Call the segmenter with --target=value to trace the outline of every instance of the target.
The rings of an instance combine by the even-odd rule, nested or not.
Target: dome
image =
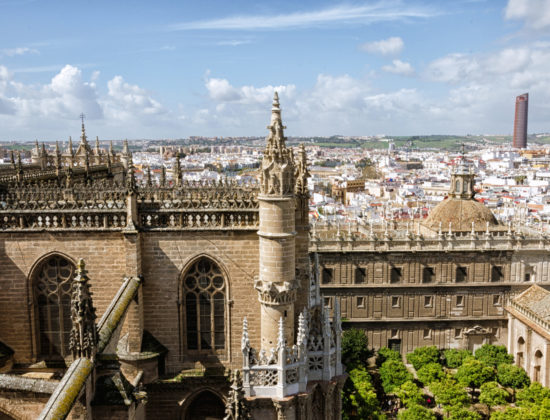
[[[436,230],[440,227],[444,230],[448,229],[449,223],[452,223],[452,231],[470,231],[472,228],[472,222],[474,222],[474,227],[475,231],[479,231],[486,230],[488,222],[490,228],[499,225],[493,213],[483,204],[473,199],[468,199],[454,198],[450,197],[433,208],[424,223],[428,228]]]

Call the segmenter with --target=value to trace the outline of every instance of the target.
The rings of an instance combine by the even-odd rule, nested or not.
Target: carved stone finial
[[[176,186],[181,186],[181,167],[180,160],[181,156],[179,152],[177,152],[173,170],[173,179],[175,183]]]
[[[284,324],[283,317],[280,317],[278,325],[278,340],[277,344],[279,348],[283,347],[285,344],[285,337]]]
[[[272,109],[271,122],[268,127],[269,131],[267,139],[267,143],[260,169],[260,191],[262,195],[289,196],[294,195],[294,165],[292,151],[286,147],[284,132],[285,127],[283,126],[281,116],[281,111],[279,107],[279,101],[277,92],[275,91]]]
[[[109,144],[109,154],[112,156],[114,156],[115,152],[114,153],[113,141],[111,140]]]
[[[130,154],[129,153],[128,141],[126,138],[123,143],[123,145],[122,154],[126,156]]]
[[[72,138],[73,137],[69,136],[68,145],[68,154],[69,152],[70,156],[74,156],[74,151],[73,147]]]
[[[150,166],[147,167],[146,176],[146,183],[147,187],[151,188],[153,185],[151,171]]]
[[[85,116],[82,112],[80,116],[82,122],[81,127],[81,144],[85,146],[87,150],[88,147],[86,147],[87,145],[87,138],[85,130],[84,119]]]
[[[23,173],[23,167],[21,157],[21,153],[19,150],[17,153],[17,171],[18,179],[21,180],[20,178],[22,177]]]
[[[243,329],[241,341],[241,350],[244,351],[250,348],[250,344],[248,330],[248,322],[246,316],[243,320]]]
[[[89,288],[89,280],[85,266],[84,259],[79,259],[77,266],[76,276],[73,281],[71,303],[71,312],[72,328],[70,333],[69,348],[72,353],[74,359],[86,357],[87,358],[93,358],[95,354],[97,341],[97,328],[95,322],[96,316]]]
[[[15,158],[13,150],[11,150],[10,153],[10,159],[11,165],[13,169],[16,169]]]
[[[95,151],[94,151],[96,156],[99,156],[100,154],[100,149],[99,140],[98,136],[96,136],[95,147]]]
[[[309,195],[307,180],[310,176],[307,165],[307,156],[305,147],[302,143],[300,146],[295,173],[295,178],[296,182],[295,185],[295,194],[305,196]]]
[[[297,340],[297,344],[298,346],[302,345],[307,346],[307,338],[309,333],[308,329],[306,313],[306,308],[304,308],[304,310],[299,314],[298,327]]]
[[[225,407],[225,413],[224,420],[244,420],[250,418],[249,410],[244,402],[244,393],[241,376],[239,370],[231,371],[231,383]]]
[[[160,181],[160,185],[161,187],[165,187],[166,183],[166,170],[164,166],[164,164],[161,168]]]
[[[137,187],[135,175],[135,170],[131,156],[129,156],[128,165],[128,167],[126,179],[126,186],[129,194],[134,194],[137,188]]]

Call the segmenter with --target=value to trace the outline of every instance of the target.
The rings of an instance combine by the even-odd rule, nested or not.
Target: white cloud
[[[412,6],[405,4],[401,1],[381,1],[360,6],[345,5],[307,12],[299,12],[284,14],[248,15],[228,17],[219,19],[185,22],[169,26],[168,30],[269,30],[289,28],[299,28],[330,24],[368,24],[385,21],[396,21],[413,18],[429,18],[439,13],[434,9],[423,6]]]
[[[268,103],[272,98],[274,90],[284,94],[288,97],[292,96],[295,90],[295,85],[282,85],[276,86],[268,85],[263,87],[245,86],[238,88],[232,86],[227,79],[213,78],[206,78],[205,86],[208,91],[210,98],[217,102],[234,102],[244,104],[249,104]]]
[[[233,47],[242,45],[246,45],[252,43],[252,41],[250,40],[223,40],[218,42],[217,41],[216,45],[223,46],[233,46]]]
[[[550,0],[509,0],[505,10],[505,17],[508,19],[524,20],[526,25],[526,29],[531,29],[540,30],[550,28]]]
[[[22,55],[29,54],[39,54],[38,50],[32,48],[26,47],[15,47],[17,48],[4,49],[0,50],[0,55],[8,56],[9,57]]]
[[[390,37],[390,38],[382,40],[370,42],[364,44],[359,47],[365,51],[370,53],[374,53],[384,55],[395,55],[399,54],[402,50],[404,46],[403,40],[399,37]]]
[[[153,116],[167,113],[167,111],[159,102],[152,98],[148,92],[136,85],[132,85],[125,82],[122,76],[116,76],[107,83],[108,91],[108,96],[103,101],[104,106],[108,116],[113,119],[125,121],[138,119],[145,116]]]
[[[410,63],[401,61],[401,60],[396,59],[392,61],[392,65],[386,65],[381,68],[387,72],[407,76],[414,75],[414,69]]]

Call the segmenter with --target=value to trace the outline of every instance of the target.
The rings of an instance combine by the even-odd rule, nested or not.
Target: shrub
[[[481,420],[482,416],[478,413],[467,409],[462,407],[454,407],[450,409],[449,414],[448,420]]]
[[[480,361],[484,362],[486,365],[491,366],[495,368],[499,365],[503,363],[507,363],[508,364],[513,363],[513,356],[508,353],[506,347],[502,345],[498,346],[489,344],[485,344],[479,348],[475,352],[475,358]]]
[[[444,357],[445,365],[450,368],[457,368],[462,365],[462,364],[466,358],[473,357],[473,353],[468,350],[449,349],[444,351]]]
[[[376,359],[376,364],[379,368],[385,361],[389,360],[393,360],[402,361],[401,355],[396,351],[388,348],[389,347],[381,347],[378,351],[378,353]]]
[[[400,361],[392,360],[388,360],[382,364],[379,371],[382,384],[383,388],[386,393],[390,393],[393,392],[405,382],[413,380],[413,376],[407,369],[404,364]]]
[[[543,387],[539,382],[532,382],[530,386],[521,390],[517,394],[517,405],[524,407],[529,407],[533,405],[541,405],[545,399],[550,399],[550,389]]]
[[[429,363],[433,362],[438,363],[440,359],[440,351],[434,346],[426,346],[417,348],[411,353],[407,354],[407,358],[408,362],[412,364],[417,371],[423,366]]]

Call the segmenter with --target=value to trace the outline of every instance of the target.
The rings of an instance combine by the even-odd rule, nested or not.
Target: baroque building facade
[[[321,269],[321,287],[325,305],[330,307],[339,304],[345,328],[352,327],[364,329],[373,348],[388,346],[405,354],[420,346],[435,345],[440,348],[467,348],[473,351],[485,343],[508,345],[508,335],[514,333],[505,308],[509,300],[534,283],[547,287],[550,283],[548,250],[550,245],[550,238],[544,233],[525,226],[521,221],[505,226],[497,222],[490,210],[474,198],[474,174],[463,157],[453,172],[447,198],[431,210],[427,219],[414,222],[387,221],[380,224],[365,223],[342,225],[313,223],[310,251],[317,255]]]
[[[241,418],[284,419],[331,419],[340,417],[340,392],[345,378],[340,361],[340,318],[336,307],[333,323],[321,301],[318,270],[308,254],[309,242],[307,164],[303,148],[296,154],[286,146],[279,102],[275,94],[259,183],[244,184],[227,180],[219,182],[185,182],[176,158],[171,183],[163,170],[158,184],[147,171],[142,184],[137,182],[127,142],[121,153],[90,146],[83,126],[79,146],[62,151],[57,145],[53,155],[36,145],[31,164],[23,165],[19,156],[0,169],[0,419],[98,418],[233,419]]]

